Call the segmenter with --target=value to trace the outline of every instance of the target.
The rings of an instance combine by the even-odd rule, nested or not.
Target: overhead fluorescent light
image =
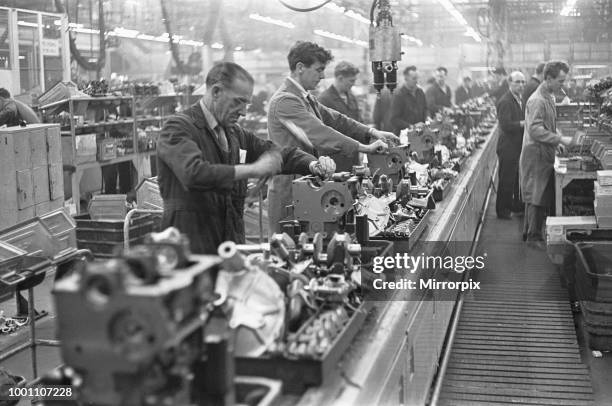
[[[258,21],[283,27],[291,29],[295,28],[295,25],[293,23],[287,22],[277,19],[265,16],[262,16],[256,13],[254,13],[249,15],[249,18]]]
[[[349,43],[361,46],[361,47],[368,48],[368,43],[365,41],[353,39],[342,35],[329,32],[324,30],[317,29],[313,31],[316,35],[318,35],[343,42]]]
[[[92,29],[88,28],[77,28],[73,29],[74,32],[88,34],[99,34],[99,30]]]
[[[121,27],[117,27],[112,31],[108,33],[108,34],[112,36],[117,36],[125,38],[135,38],[138,36],[139,32],[140,31],[127,29]]]
[[[204,43],[200,41],[188,40],[182,39],[177,42],[181,45],[184,45],[196,47],[200,47],[204,45]]]
[[[567,0],[566,3],[562,9],[560,13],[561,16],[569,16],[576,13],[576,4],[577,0]]]
[[[370,20],[366,18],[360,14],[351,10],[349,10],[344,13],[344,14],[348,17],[353,19],[359,22],[370,25]]]
[[[224,48],[223,44],[217,43],[213,43],[211,46],[211,48],[216,49],[222,49]]]
[[[586,64],[587,65],[574,65],[573,68],[576,69],[603,69],[608,67],[608,65],[598,65],[594,64],[590,65]]]
[[[19,21],[16,23],[20,26],[30,27],[37,28],[40,26],[36,23],[32,23],[23,21]]]
[[[478,42],[481,42],[482,40],[481,36],[471,27],[461,12],[454,6],[450,0],[437,0],[440,5],[445,8],[447,12],[453,16],[453,17],[458,23],[466,28],[466,35],[471,37]]]
[[[415,43],[420,47],[424,46],[423,45],[423,42],[419,39],[415,37],[405,34],[401,34],[401,37],[407,40]]]
[[[475,31],[472,27],[468,26],[466,31],[464,34],[464,35],[472,37],[475,41],[480,42],[482,41],[482,39],[479,34],[475,32]]]
[[[140,34],[136,37],[139,39],[144,40],[154,41],[156,37],[152,35],[144,34]]]
[[[337,5],[336,3],[330,2],[323,7],[332,11],[343,14],[348,17],[362,23],[370,25],[370,19],[366,18],[360,14],[352,10],[348,10],[345,8]]]

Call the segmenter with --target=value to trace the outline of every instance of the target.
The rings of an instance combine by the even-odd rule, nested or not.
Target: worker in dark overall
[[[245,238],[243,213],[248,178],[265,178],[279,173],[296,174],[314,174],[325,178],[335,172],[335,164],[327,157],[317,158],[296,148],[282,148],[270,141],[263,140],[236,124],[238,119],[246,114],[246,108],[252,97],[254,80],[248,72],[235,63],[225,62],[213,67],[206,77],[206,92],[202,99],[183,114],[178,114],[170,118],[164,126],[157,145],[160,190],[164,205],[162,227],[175,226],[189,238],[192,252],[200,254],[215,254],[219,244],[227,240],[244,244]]]

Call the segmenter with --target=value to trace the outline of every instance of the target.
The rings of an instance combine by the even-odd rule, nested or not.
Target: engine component
[[[387,202],[381,198],[377,198],[371,195],[361,196],[356,205],[356,214],[367,216],[369,227],[368,226],[370,236],[375,236],[385,229],[388,223],[390,214],[390,210]]]
[[[262,355],[277,340],[281,337],[284,329],[285,307],[285,297],[278,284],[262,270],[256,267],[249,266],[242,255],[238,251],[234,242],[227,241],[219,246],[218,251],[219,255],[223,261],[223,269],[218,273],[215,291],[219,296],[215,304],[223,304],[229,308],[231,314],[228,325],[236,330],[236,336],[235,351],[236,355],[254,357]]]
[[[433,149],[438,140],[439,129],[432,129],[427,126],[413,126],[401,131],[405,132],[412,152],[420,162],[429,162],[433,157]]]
[[[324,181],[319,183],[311,177],[305,177],[294,180],[292,185],[294,200],[294,215],[295,219],[308,224],[307,231],[310,235],[319,232],[330,233],[338,229],[338,225],[348,213],[352,211],[354,198],[350,187],[355,187],[356,179],[350,179],[350,174],[346,173],[334,174],[333,181]]]
[[[344,275],[336,274],[330,274],[326,276],[318,278],[313,278],[307,288],[310,291],[318,298],[327,302],[347,302],[349,293],[354,289],[351,282],[346,281]]]
[[[368,154],[368,163],[371,173],[375,173],[379,175],[387,175],[393,182],[393,184],[397,184],[400,179],[403,178],[404,165],[410,158],[410,144],[406,145],[402,145],[389,148],[389,153],[385,155],[376,155]]]
[[[167,272],[160,265],[161,255],[152,248],[135,247],[122,257],[102,263],[89,263],[81,273],[74,273],[57,281],[53,291],[58,320],[58,336],[63,360],[73,373],[72,380],[77,387],[79,400],[84,404],[107,405],[127,405],[190,404],[194,391],[219,390],[221,386],[231,392],[233,375],[228,368],[231,353],[215,352],[214,360],[206,357],[208,344],[225,348],[229,335],[226,321],[220,321],[212,331],[206,331],[212,318],[213,285],[210,270],[220,262],[216,257],[190,255],[187,266]],[[204,364],[218,372],[215,384],[201,381],[194,385],[193,366]],[[185,253],[173,252],[176,259]],[[212,335],[216,344],[209,343]]]
[[[329,349],[336,338],[342,331],[344,327],[349,320],[349,315],[343,307],[340,306],[333,309],[324,311],[315,316],[307,323],[290,339],[287,351],[291,355],[303,357],[317,357],[322,355]]]

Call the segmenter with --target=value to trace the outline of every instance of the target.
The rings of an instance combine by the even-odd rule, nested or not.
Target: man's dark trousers
[[[522,211],[523,205],[520,196],[518,170],[519,164],[520,150],[517,155],[515,151],[498,151],[499,168],[498,169],[498,186],[496,202],[496,211],[497,215],[508,215],[512,212]]]

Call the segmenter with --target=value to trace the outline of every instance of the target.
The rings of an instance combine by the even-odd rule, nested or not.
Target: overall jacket
[[[254,163],[264,152],[280,148],[270,141],[262,140],[250,132],[238,126],[226,129],[229,152],[223,150],[216,134],[207,121],[199,103],[194,105],[183,114],[178,114],[169,118],[165,124],[157,144],[158,174],[161,195],[164,202],[163,227],[174,226],[189,237],[192,252],[200,254],[216,254],[218,245],[227,240],[244,243],[245,237],[243,216],[244,204],[247,188],[247,180],[235,180],[235,165],[240,164],[240,150],[246,151],[246,163]],[[317,158],[293,148],[283,148],[281,152],[283,159],[283,173],[309,174],[309,163]]]
[[[369,127],[349,118],[338,112],[322,105],[312,98],[312,103],[306,99],[306,92],[288,78],[272,97],[269,105],[268,118],[268,134],[270,139],[279,145],[297,147],[315,155],[329,155],[341,152],[344,156],[357,157],[359,149],[359,143],[369,143]],[[287,216],[285,207],[292,204],[293,199],[291,186],[295,176],[281,176],[274,176],[269,192],[269,214],[270,230],[277,230],[279,221]]]

